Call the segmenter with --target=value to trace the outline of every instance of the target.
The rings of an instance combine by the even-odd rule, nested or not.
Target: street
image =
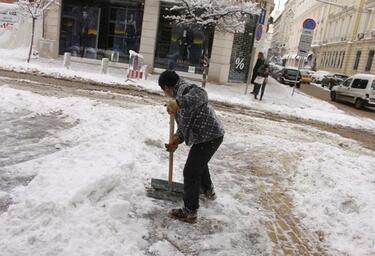
[[[219,198],[215,203],[202,201],[202,217],[198,226],[189,226],[171,221],[165,214],[173,204],[145,199],[142,185],[147,178],[165,176],[162,148],[163,140],[154,134],[166,137],[167,128],[162,125],[165,115],[161,108],[166,99],[161,94],[138,90],[130,86],[121,88],[100,86],[93,84],[1,71],[0,86],[3,96],[1,134],[5,139],[0,142],[0,152],[4,153],[0,163],[0,188],[3,192],[0,201],[0,211],[9,213],[0,219],[1,225],[7,226],[0,235],[8,242],[0,246],[9,255],[16,255],[20,244],[13,242],[11,236],[17,236],[19,227],[28,230],[18,235],[32,242],[31,250],[38,253],[47,242],[46,253],[51,252],[55,246],[61,250],[65,250],[53,239],[44,238],[43,242],[36,239],[43,234],[58,234],[61,240],[75,241],[76,235],[64,232],[63,226],[68,226],[86,239],[94,239],[91,234],[100,242],[94,251],[111,252],[112,248],[106,241],[110,236],[114,245],[119,240],[143,244],[135,250],[149,255],[163,251],[170,255],[213,255],[218,250],[240,255],[243,250],[252,255],[339,255],[344,251],[351,250],[352,244],[344,248],[332,241],[344,241],[347,235],[340,229],[351,227],[361,241],[368,234],[363,223],[357,222],[358,229],[347,220],[355,211],[357,219],[367,218],[364,214],[368,209],[362,205],[361,191],[352,191],[351,195],[339,194],[335,191],[352,186],[348,181],[353,180],[371,191],[371,168],[375,163],[373,136],[363,130],[337,126],[313,120],[305,120],[280,113],[262,112],[243,106],[212,102],[223,120],[227,131],[225,141],[212,162],[213,175]],[[26,217],[24,225],[11,227],[4,224],[13,220],[20,214],[39,214],[39,219],[33,221],[34,230],[32,235],[27,223],[32,220]],[[182,147],[176,155],[176,179],[180,180],[187,147]],[[70,213],[74,224],[59,215],[60,207],[48,200],[59,201],[65,211]],[[143,236],[126,237],[122,232],[112,230],[135,230]],[[79,249],[80,242],[73,242],[73,250],[87,253],[89,249]],[[45,207],[40,200],[49,202],[48,210],[38,213],[38,208]],[[325,226],[327,220],[337,222],[335,230]],[[85,233],[78,232],[80,225],[93,227]],[[23,200],[31,202],[30,210],[23,208]],[[145,223],[138,227],[131,221],[136,218]],[[144,123],[146,112],[156,116]],[[138,127],[142,124],[148,126],[140,135]],[[86,211],[91,212],[92,220],[85,220]],[[193,242],[203,239],[210,241],[206,244]],[[45,224],[47,219],[52,219],[54,225]],[[95,172],[84,171],[89,165]],[[322,168],[327,171],[323,176],[319,173]],[[322,197],[327,202],[323,205],[319,204]],[[95,159],[95,166],[91,164],[89,159]],[[121,116],[130,110],[132,115]],[[182,239],[188,232],[190,239]],[[336,203],[341,210],[336,214]],[[22,193],[24,185],[28,195]],[[217,238],[226,242],[216,243]],[[323,183],[317,186],[317,178]],[[128,191],[127,187],[132,187],[134,192]],[[366,169],[370,174],[361,174]],[[133,150],[130,157],[128,147]],[[156,170],[150,173],[150,166]],[[22,248],[31,246],[25,243]]]
[[[331,101],[330,96],[330,91],[324,89],[317,86],[310,85],[306,84],[302,84],[300,89],[299,90],[309,95],[314,97],[325,101],[348,113],[355,115],[373,119],[375,120],[375,109],[364,108],[360,110],[356,109],[353,104],[348,103],[344,102],[335,102]]]

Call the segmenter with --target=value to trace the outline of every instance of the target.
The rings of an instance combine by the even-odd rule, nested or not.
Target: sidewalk
[[[245,95],[245,85],[231,86],[208,83],[206,86],[210,99],[225,102],[231,104],[237,104],[261,111],[271,112],[285,115],[289,115],[304,119],[310,119],[336,125],[347,126],[359,129],[373,130],[375,127],[375,121],[368,118],[362,118],[350,115],[338,109],[334,106],[326,102],[311,97],[296,90],[294,96],[292,96],[292,88],[288,86],[280,84],[270,77],[268,82],[263,101],[254,100],[251,94]],[[147,80],[139,80],[134,84],[131,82],[126,83],[126,69],[109,68],[108,74],[100,74],[100,65],[96,65],[72,62],[71,69],[69,70],[63,67],[63,62],[62,57],[56,60],[44,59],[40,58],[31,60],[30,64],[27,64],[24,57],[27,51],[22,55],[19,49],[11,51],[7,50],[0,50],[0,68],[2,69],[50,76],[58,78],[75,79],[81,79],[87,81],[93,81],[108,84],[122,85],[131,84],[143,89],[155,92],[162,92],[157,83],[158,75],[149,75]],[[253,89],[250,84],[248,93]]]

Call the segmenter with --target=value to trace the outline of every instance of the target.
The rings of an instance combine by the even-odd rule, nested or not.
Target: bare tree
[[[172,0],[177,4],[168,10],[175,14],[171,15],[167,15],[165,18],[172,20],[179,24],[182,24],[199,26],[203,29],[210,28],[215,29],[215,31],[234,33],[243,33],[245,29],[245,25],[248,21],[250,16],[257,15],[260,13],[260,9],[257,3],[250,0]],[[203,67],[203,72],[202,87],[205,87],[208,71],[208,51],[205,50],[202,63]]]
[[[26,17],[31,17],[32,19],[32,31],[30,47],[27,61],[29,64],[31,58],[33,43],[34,43],[35,27],[36,20],[43,15],[44,11],[50,9],[53,4],[58,4],[58,0],[18,0],[17,3],[18,6],[22,12],[22,15]]]

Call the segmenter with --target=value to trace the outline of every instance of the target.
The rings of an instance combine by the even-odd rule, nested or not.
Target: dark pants
[[[263,84],[255,84],[254,89],[254,97],[258,97],[256,96],[259,94],[259,90],[261,92],[260,96],[260,100],[262,99],[265,89],[266,85],[266,81],[264,81]]]
[[[212,183],[209,172],[208,163],[223,141],[223,137],[221,137],[211,141],[198,144],[194,144],[191,148],[185,165],[183,173],[184,179],[184,194],[183,198],[185,207],[192,211],[196,211],[199,207],[199,199],[200,189],[206,191],[212,187]]]

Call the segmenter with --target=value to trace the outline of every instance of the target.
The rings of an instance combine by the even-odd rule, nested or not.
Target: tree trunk
[[[202,62],[203,69],[202,82],[202,87],[205,88],[207,82],[207,78],[209,65],[208,50],[208,45],[207,47],[204,51],[204,54]]]
[[[33,44],[34,40],[35,26],[35,22],[36,20],[33,16],[32,21],[32,34],[30,47],[28,56],[27,63],[31,62],[30,61],[31,56],[32,52]]]

